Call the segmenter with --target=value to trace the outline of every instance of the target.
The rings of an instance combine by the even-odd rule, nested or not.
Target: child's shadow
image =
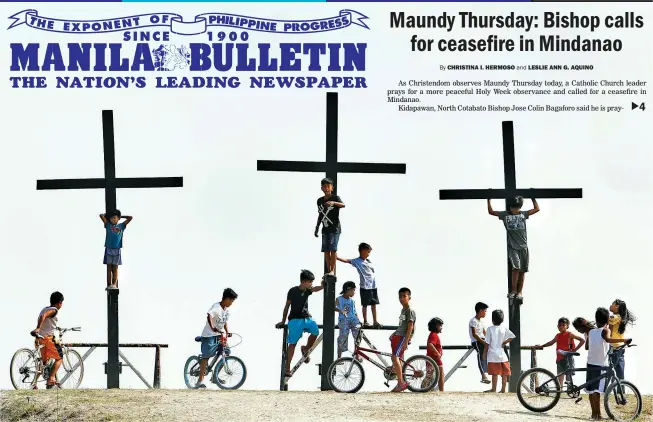
[[[500,410],[495,410],[496,413],[510,415],[521,415],[536,416],[542,418],[551,418],[554,420],[579,420],[586,421],[589,419],[585,417],[575,416],[570,416],[551,414],[526,411],[501,410]]]

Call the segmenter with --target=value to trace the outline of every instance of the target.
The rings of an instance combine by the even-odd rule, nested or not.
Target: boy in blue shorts
[[[352,265],[359,272],[361,302],[362,306],[363,324],[363,328],[370,328],[367,318],[367,307],[371,306],[374,328],[382,328],[382,326],[377,320],[376,305],[381,304],[378,298],[374,267],[369,259],[372,249],[370,245],[366,243],[361,243],[358,248],[359,254],[358,258],[347,259],[336,257],[339,261]]]
[[[222,300],[212,305],[207,314],[205,327],[201,336],[201,349],[200,372],[196,388],[204,389],[206,386],[203,382],[207,364],[209,359],[217,354],[222,353],[222,349],[225,345],[225,341],[224,337],[231,337],[228,326],[229,312],[228,308],[234,303],[238,296],[236,292],[230,288],[227,288],[223,291]],[[229,354],[227,347],[226,354]]]
[[[122,264],[121,256],[122,240],[124,231],[129,223],[132,221],[133,217],[129,216],[121,216],[120,210],[115,210],[105,214],[99,214],[104,226],[106,234],[105,239],[105,250],[103,263],[107,266],[107,289],[118,289],[118,266]],[[122,223],[119,223],[122,217],[126,220]]]
[[[340,208],[344,208],[345,206],[340,197],[333,193],[334,186],[332,179],[324,178],[321,182],[321,189],[324,194],[324,196],[317,199],[318,217],[314,233],[314,237],[318,237],[318,230],[322,224],[322,246],[321,251],[323,252],[328,275],[335,275],[336,259],[336,254],[341,228],[339,217]]]
[[[302,270],[300,274],[300,285],[292,288],[288,291],[286,304],[284,308],[282,320],[276,327],[283,326],[288,318],[288,344],[286,364],[286,377],[293,376],[290,372],[291,363],[295,350],[297,344],[305,332],[310,333],[306,346],[301,346],[302,356],[312,347],[319,334],[318,325],[312,318],[308,310],[308,299],[311,294],[319,291],[324,288],[324,279],[320,287],[313,287],[313,282],[315,278],[314,274],[308,270]],[[310,363],[310,359],[306,359],[306,363]]]

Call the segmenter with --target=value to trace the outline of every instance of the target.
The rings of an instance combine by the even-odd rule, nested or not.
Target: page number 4
[[[634,102],[632,102],[631,107],[632,110],[639,109],[643,111],[646,109],[645,104],[645,102],[643,102],[640,104],[638,104]]]

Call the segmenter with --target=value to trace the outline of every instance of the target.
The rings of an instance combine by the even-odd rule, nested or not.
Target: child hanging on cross
[[[492,207],[490,198],[487,201],[487,208],[490,215],[495,216],[502,220],[507,231],[508,237],[508,258],[512,269],[511,278],[512,284],[511,291],[507,296],[511,299],[523,299],[522,292],[525,275],[529,268],[529,254],[527,240],[526,220],[532,215],[540,211],[539,206],[535,198],[532,197],[533,209],[526,211],[521,211],[523,204],[523,197],[517,196],[508,201],[510,211],[494,211]]]
[[[335,275],[336,258],[336,254],[341,227],[339,217],[340,208],[344,208],[345,206],[340,197],[332,193],[334,188],[332,179],[324,178],[321,182],[321,189],[324,194],[324,196],[317,199],[318,215],[317,222],[314,233],[314,237],[318,237],[318,230],[322,224],[322,246],[321,250],[324,254],[327,271],[327,275]]]
[[[132,221],[133,217],[129,216],[121,216],[120,210],[116,210],[103,214],[99,214],[104,225],[106,234],[105,239],[105,250],[103,263],[107,266],[107,289],[118,289],[118,266],[122,264],[121,256],[122,240],[124,231],[129,223]],[[120,223],[121,218],[124,218],[124,222]]]

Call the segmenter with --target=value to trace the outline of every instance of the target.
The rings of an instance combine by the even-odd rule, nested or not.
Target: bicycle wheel
[[[558,380],[556,376],[548,370],[541,368],[533,368],[524,372],[518,380],[518,388],[517,395],[520,402],[526,409],[535,412],[546,412],[556,406],[561,396],[561,388]]]
[[[408,389],[413,392],[426,392],[432,390],[439,378],[439,369],[435,361],[430,357],[423,355],[415,355],[406,360],[403,366],[402,371],[404,379],[408,384]]]
[[[362,364],[352,357],[343,357],[334,361],[328,369],[328,381],[330,386],[334,391],[342,393],[355,393],[361,389],[365,380],[365,373]]]
[[[611,419],[621,421],[628,421],[633,420],[639,417],[642,410],[642,398],[640,393],[636,386],[627,381],[620,381],[620,389],[616,382],[609,385],[604,394],[604,406],[607,414]]]
[[[192,389],[196,389],[198,383],[200,371],[200,361],[198,356],[190,356],[187,360],[185,364],[184,371],[184,380],[187,388]]]
[[[219,388],[227,390],[235,390],[241,387],[245,382],[247,375],[247,370],[245,364],[240,358],[233,356],[228,356],[223,360],[219,361],[213,373],[213,381]]]
[[[11,360],[10,367],[10,376],[13,387],[17,390],[22,389],[30,389],[36,385],[38,372],[38,363],[34,351],[26,348],[22,348],[15,352]]]
[[[63,354],[62,363],[57,374],[57,377],[60,381],[62,388],[69,389],[77,389],[82,381],[84,373],[84,367],[81,355],[76,350],[68,349]]]

